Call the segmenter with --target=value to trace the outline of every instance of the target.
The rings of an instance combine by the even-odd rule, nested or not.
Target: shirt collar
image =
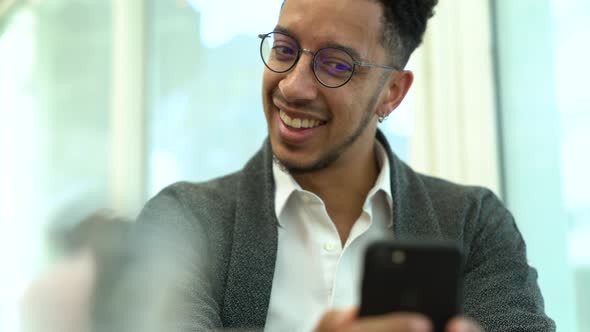
[[[304,191],[288,171],[284,169],[277,160],[273,158],[273,176],[275,184],[275,212],[280,225],[281,223],[281,214],[285,208],[289,199],[294,192],[302,192]],[[380,171],[375,184],[367,196],[365,204],[372,200],[375,195],[382,191],[385,194],[390,212],[393,207],[393,201],[391,192],[390,169],[390,163],[385,150],[381,143],[377,141],[376,144],[377,160],[380,167]],[[390,220],[388,225],[390,228],[393,224],[393,220]]]
[[[288,171],[283,168],[275,157],[273,157],[273,168],[272,166],[274,180],[275,184],[275,211],[279,224],[283,225],[282,224],[280,216],[286,205],[290,197],[294,192],[303,190],[300,186],[288,172]]]
[[[374,196],[380,192],[383,192],[385,195],[389,211],[392,211],[393,207],[393,200],[391,191],[390,168],[390,162],[385,150],[381,143],[377,141],[376,147],[377,151],[377,159],[380,167],[380,171],[374,186],[370,191],[367,197],[365,204],[369,204],[369,201],[373,199]],[[393,227],[393,221],[391,217],[388,223],[388,227]]]

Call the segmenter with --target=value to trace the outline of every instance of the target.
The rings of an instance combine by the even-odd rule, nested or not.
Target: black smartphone
[[[445,242],[415,242],[381,241],[372,244],[366,249],[361,295],[360,316],[380,315],[395,312],[417,312],[425,315],[431,319],[437,332],[443,330],[449,319],[461,313],[461,280],[462,256],[460,248],[453,244]]]

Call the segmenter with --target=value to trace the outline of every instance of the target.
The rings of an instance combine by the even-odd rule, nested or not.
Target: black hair
[[[434,15],[434,8],[439,0],[372,0],[381,4],[383,11],[382,21],[383,25],[383,34],[381,42],[386,49],[390,52],[389,57],[391,64],[403,67],[407,64],[410,56],[414,51],[422,42],[424,34],[426,30],[428,19]]]
[[[439,0],[371,0],[381,4],[383,11],[382,21],[383,27],[381,43],[389,52],[388,58],[391,65],[402,68],[406,65],[411,55],[414,51],[422,42],[427,25],[427,21],[434,15],[434,8],[437,4]],[[285,2],[286,0],[281,4],[281,12]]]

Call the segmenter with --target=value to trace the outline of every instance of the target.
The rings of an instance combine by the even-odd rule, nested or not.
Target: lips
[[[321,133],[327,123],[322,116],[322,111],[307,107],[303,109],[300,107],[294,108],[289,106],[290,103],[286,102],[280,95],[274,94],[272,97],[272,103],[276,108],[273,116],[280,140],[287,145],[296,146],[300,148],[307,144]]]
[[[276,122],[280,139],[285,143],[292,146],[297,146],[301,147],[312,140],[315,137],[319,135],[326,122],[299,115],[289,115],[285,110],[277,109],[274,117]]]

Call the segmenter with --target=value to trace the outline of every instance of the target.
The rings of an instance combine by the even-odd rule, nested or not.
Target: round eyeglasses
[[[324,86],[330,88],[337,88],[343,86],[351,80],[357,66],[377,68],[388,70],[399,70],[398,68],[355,60],[349,52],[344,49],[332,47],[328,47],[322,48],[314,52],[310,50],[301,48],[296,39],[282,32],[272,32],[267,34],[260,34],[258,38],[261,38],[260,53],[265,66],[270,70],[276,73],[284,73],[289,71],[294,68],[303,53],[307,53],[313,56],[313,73],[317,80]]]

